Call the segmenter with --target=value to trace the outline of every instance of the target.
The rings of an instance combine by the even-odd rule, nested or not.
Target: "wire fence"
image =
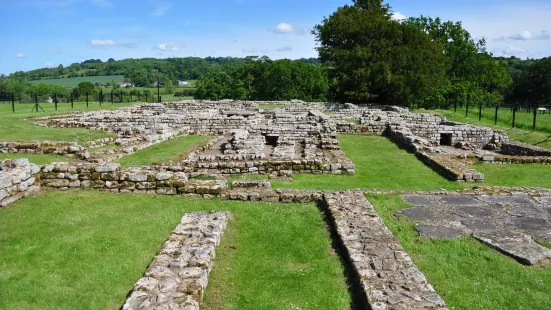
[[[438,108],[448,110],[452,110],[456,113],[464,113],[466,117],[478,117],[478,121],[493,121],[493,125],[507,125],[513,128],[529,129],[533,131],[536,130],[551,132],[551,106],[547,105],[533,105],[507,104],[468,106],[470,105],[460,106],[454,104]]]
[[[70,105],[73,109],[76,103],[85,103],[87,108],[93,104],[99,104],[100,107],[106,104],[149,103],[163,102],[168,99],[168,101],[178,101],[188,99],[193,99],[193,97],[178,94],[174,95],[142,93],[136,94],[120,91],[105,92],[101,91],[96,93],[72,93],[59,94],[54,92],[50,95],[42,95],[35,93],[24,94],[19,96],[14,93],[4,93],[0,92],[0,103],[5,104],[10,104],[12,113],[14,113],[19,109],[23,108],[27,110],[23,105],[33,104],[33,111],[37,112],[44,111],[41,107],[41,104],[53,104],[56,112],[59,105]]]

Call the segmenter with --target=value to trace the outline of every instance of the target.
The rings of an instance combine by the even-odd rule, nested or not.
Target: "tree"
[[[493,58],[486,50],[486,43],[484,39],[476,41],[472,38],[469,32],[463,28],[461,22],[443,21],[439,18],[421,16],[416,18],[411,16],[405,23],[426,33],[434,40],[442,44],[447,61],[450,65],[447,71],[447,82],[443,85],[448,85],[447,89],[441,91],[444,95],[446,101],[452,101],[462,104],[469,98],[471,103],[478,104],[494,104],[500,102],[512,82],[510,74],[506,66]]]
[[[547,104],[551,103],[551,57],[547,57],[536,61],[524,72],[516,82],[515,87],[511,96],[512,98],[521,102],[529,101],[530,105],[537,104]]]
[[[426,97],[437,88],[443,79],[447,65],[441,44],[433,41],[422,31],[405,23],[391,20],[389,5],[377,0],[357,0],[354,6],[345,6],[340,8],[328,18],[324,19],[321,24],[315,26],[313,33],[320,44],[318,49],[321,60],[329,70],[335,89],[331,90],[339,101],[363,102],[370,101],[388,104],[410,104],[416,100]]]
[[[84,95],[87,93],[91,95],[96,93],[97,91],[96,87],[90,82],[81,82],[80,84],[79,82],[77,89],[74,91],[79,95]]]

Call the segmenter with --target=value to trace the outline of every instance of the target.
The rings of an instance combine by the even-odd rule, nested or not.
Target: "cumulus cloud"
[[[407,19],[406,16],[399,12],[393,12],[392,16],[390,17],[394,20],[399,21]]]
[[[119,45],[118,44],[116,41],[112,40],[92,40],[91,43],[93,46],[98,47],[115,46]]]
[[[91,0],[92,3],[99,7],[104,8],[108,7],[112,7],[113,5],[110,1],[106,0]]]
[[[158,49],[162,51],[173,51],[173,52],[181,50],[182,46],[176,43],[172,42],[167,42],[169,43],[163,43],[158,45],[157,48]]]
[[[275,27],[275,32],[278,33],[291,33],[295,31],[295,29],[291,24],[285,23],[284,22],[279,24]]]
[[[525,49],[510,45],[507,48],[494,50],[493,53],[499,56],[509,57],[512,56],[518,56],[526,54],[527,52]]]
[[[493,39],[494,42],[518,41],[526,41],[539,40],[546,41],[551,39],[551,34],[547,31],[543,30],[537,35],[532,34],[532,33],[527,30],[508,36],[503,36]]]
[[[46,62],[44,65],[45,68],[53,68],[55,65],[54,64],[50,62]]]
[[[288,46],[284,46],[276,49],[277,52],[288,52],[293,50],[291,46],[287,45]]]
[[[17,58],[25,58],[25,54],[23,53],[18,53],[14,56]]]
[[[254,55],[262,54],[266,54],[270,52],[268,49],[264,49],[264,48],[259,49],[251,48],[252,49],[243,48],[242,51],[242,53],[251,54],[256,54]]]

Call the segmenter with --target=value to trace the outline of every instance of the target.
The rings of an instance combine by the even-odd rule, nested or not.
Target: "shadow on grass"
[[[351,297],[351,301],[350,310],[358,310],[371,309],[361,282],[361,278],[357,271],[353,266],[352,261],[348,252],[337,232],[335,221],[330,212],[328,207],[324,201],[318,201],[316,204],[323,215],[323,219],[327,224],[330,235],[333,250],[340,257],[343,268],[343,275],[345,276],[349,293]]]

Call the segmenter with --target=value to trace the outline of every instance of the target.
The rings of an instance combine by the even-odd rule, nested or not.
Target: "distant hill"
[[[75,77],[71,78],[51,79],[38,80],[30,81],[30,83],[35,84],[43,83],[47,84],[51,84],[66,87],[76,87],[79,83],[84,82],[89,82],[93,84],[105,85],[105,84],[113,82],[113,81],[118,83],[124,81],[124,75],[110,75],[108,76],[97,76]]]

